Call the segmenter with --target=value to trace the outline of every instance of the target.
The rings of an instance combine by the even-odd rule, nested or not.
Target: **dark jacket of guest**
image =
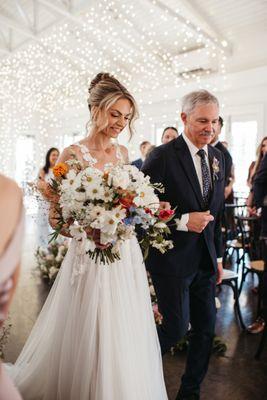
[[[144,161],[140,158],[135,160],[131,163],[131,164],[135,166],[140,170],[142,166],[143,162]]]
[[[214,147],[216,148],[223,153],[224,158],[225,162],[225,186],[227,186],[231,177],[232,168],[233,164],[232,158],[229,152],[225,146],[219,141],[218,141],[216,145]]]
[[[255,176],[253,180],[254,201],[257,208],[262,208],[262,235],[263,237],[267,237],[267,154],[266,154],[260,164],[258,171]]]

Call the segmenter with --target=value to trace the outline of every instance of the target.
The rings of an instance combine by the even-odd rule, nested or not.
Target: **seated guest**
[[[131,162],[133,163],[130,164],[134,165],[140,170],[144,161],[146,157],[147,152],[151,146],[151,143],[148,141],[144,141],[140,144],[139,149],[140,147],[141,158],[139,158]]]
[[[174,127],[166,127],[163,132],[162,135],[161,140],[162,144],[165,144],[171,141],[172,140],[177,138],[179,134],[178,135],[178,130]]]
[[[262,294],[262,307],[261,314],[254,323],[252,323],[248,328],[249,333],[257,333],[262,332],[265,326],[267,319],[267,155],[265,154],[256,173],[253,178],[253,195],[255,207],[257,209],[261,209],[261,236],[263,244],[263,257],[265,265],[261,290]]]
[[[24,214],[22,204],[22,196],[21,192],[15,183],[2,175],[0,175],[0,256],[0,328],[7,317],[10,304],[18,279],[20,259],[20,251],[23,234]],[[21,398],[15,387],[5,372],[0,362],[0,400],[20,400]]]
[[[224,122],[221,116],[220,116],[218,120],[218,123],[215,129],[214,135],[211,144],[223,153],[224,158],[225,162],[225,199],[226,201],[227,199],[229,203],[229,197],[231,200],[231,204],[233,201],[233,193],[234,175],[234,171],[232,158],[229,152],[225,146],[220,142],[219,137]]]

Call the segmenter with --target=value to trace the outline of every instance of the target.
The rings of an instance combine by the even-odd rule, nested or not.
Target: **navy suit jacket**
[[[142,166],[143,162],[144,161],[140,158],[135,160],[131,163],[131,164],[135,166],[140,170]]]
[[[220,215],[224,201],[224,158],[221,152],[208,144],[208,154],[212,179],[212,192],[210,200],[209,209],[211,213],[214,217],[214,221],[210,222],[201,234],[190,232],[178,231],[174,228],[171,228],[171,234],[168,238],[174,241],[174,248],[162,255],[157,249],[151,248],[146,263],[148,269],[151,273],[173,275],[184,277],[188,276],[197,270],[203,247],[203,239],[209,254],[215,272],[217,268],[217,257],[222,257],[222,242],[220,218],[216,218]],[[183,214],[198,211],[206,211],[204,205],[200,186],[192,158],[190,152],[186,143],[181,135],[176,139],[164,145],[162,145],[154,149],[145,161],[142,167],[142,171],[151,177],[151,182],[161,182],[165,188],[165,192],[159,195],[160,201],[167,201],[171,203],[172,208],[177,207],[176,212],[178,218]],[[216,174],[212,168],[214,157],[219,161],[219,170]]]

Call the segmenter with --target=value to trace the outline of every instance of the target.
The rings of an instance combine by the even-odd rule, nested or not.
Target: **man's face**
[[[215,130],[218,124],[219,110],[218,106],[213,103],[207,104],[198,104],[190,114],[182,113],[181,118],[184,124],[184,131],[186,135],[196,147],[201,148],[210,143],[212,139],[215,134]]]

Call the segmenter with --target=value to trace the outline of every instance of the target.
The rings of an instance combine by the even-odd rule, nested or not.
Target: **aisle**
[[[254,360],[253,356],[258,345],[259,335],[249,335],[240,331],[234,317],[232,301],[232,294],[230,288],[224,287],[220,296],[222,307],[218,312],[216,333],[227,342],[228,349],[225,357],[212,356],[209,371],[202,388],[202,400],[264,400],[267,396],[267,384],[266,380],[267,368],[267,348],[265,351],[260,362]],[[34,250],[36,246],[36,240],[35,223],[31,216],[27,216],[27,229],[24,246],[22,267],[19,285],[12,305],[10,318],[12,325],[11,334],[5,349],[6,361],[13,362],[15,361],[30,331],[48,292],[47,288],[33,271],[35,263],[34,256]],[[164,369],[167,388],[170,400],[174,400],[178,389],[179,381],[183,371],[185,354],[181,353],[177,356],[165,355],[164,360]],[[257,297],[250,290],[253,285],[252,281],[248,279],[248,283],[244,287],[244,291],[241,297],[241,305],[245,322],[249,323],[253,318],[253,313],[256,308]]]

